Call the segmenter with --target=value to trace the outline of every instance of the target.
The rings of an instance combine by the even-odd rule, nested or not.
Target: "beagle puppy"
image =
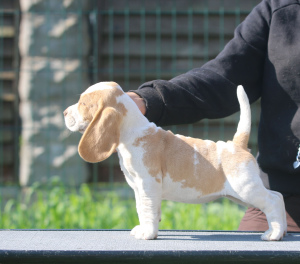
[[[251,155],[247,147],[251,124],[251,113],[248,98],[242,86],[238,87],[237,94],[241,110],[240,119],[237,130],[232,141],[224,142],[220,141],[216,142],[178,135],[174,135],[171,131],[166,131],[147,120],[130,97],[125,93],[117,83],[111,82],[100,82],[90,87],[80,95],[79,102],[69,107],[64,111],[65,123],[69,130],[83,133],[78,148],[80,156],[87,162],[95,163],[107,159],[113,152],[117,151],[121,168],[128,183],[134,191],[136,200],[136,206],[140,224],[132,229],[131,234],[138,239],[156,239],[158,234],[158,227],[161,216],[161,200],[169,200],[186,203],[205,203],[221,197],[226,197],[243,205],[257,207],[265,213],[269,224],[269,229],[261,236],[262,240],[281,240],[285,234],[287,229],[285,210],[283,199],[280,193],[268,190],[264,187],[259,175],[259,168],[255,158]]]

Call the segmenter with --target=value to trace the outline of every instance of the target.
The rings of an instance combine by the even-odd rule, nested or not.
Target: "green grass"
[[[84,184],[77,190],[70,190],[57,181],[50,186],[42,187],[37,185],[16,199],[11,199],[6,202],[2,202],[2,207],[0,211],[0,229],[130,229],[139,223],[136,211],[134,198],[123,198],[113,191],[105,192],[94,192],[88,185]],[[200,205],[181,204],[168,201],[163,201],[162,206],[162,220],[159,227],[161,229],[213,230],[236,230],[244,213],[245,209],[240,207],[226,199],[221,199],[216,202]]]

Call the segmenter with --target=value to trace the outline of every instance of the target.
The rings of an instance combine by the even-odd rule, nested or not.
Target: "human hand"
[[[133,92],[127,92],[127,93],[131,99],[135,102],[142,114],[145,115],[146,111],[146,105],[144,99],[140,97],[140,96]]]

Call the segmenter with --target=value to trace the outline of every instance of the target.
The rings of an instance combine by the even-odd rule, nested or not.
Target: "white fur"
[[[78,109],[78,103],[76,104],[71,106],[66,110],[68,113],[65,117],[65,123],[69,130],[70,130],[73,132],[80,131],[82,134],[88,125],[88,123],[82,119],[84,118],[79,114]]]
[[[89,87],[86,91],[82,93],[82,95],[94,92],[94,91],[98,91],[110,89],[112,88],[111,86],[111,82],[100,82],[102,83],[97,83]],[[118,86],[116,86],[120,89],[122,89]]]
[[[205,195],[195,188],[185,186],[185,178],[183,177],[181,181],[174,181],[168,173],[163,178],[160,174],[156,178],[149,174],[148,169],[143,162],[145,151],[142,144],[135,144],[135,140],[146,135],[150,127],[156,131],[159,129],[155,124],[149,122],[139,111],[136,105],[126,93],[117,97],[117,102],[122,103],[125,107],[127,112],[123,119],[120,130],[120,140],[117,149],[121,168],[129,185],[134,190],[138,215],[140,224],[133,229],[131,234],[138,239],[153,239],[157,237],[158,233],[158,225],[161,215],[160,206],[162,198],[176,201],[190,203],[201,203],[210,201],[220,197],[225,196],[235,201],[245,205],[250,205],[260,208],[267,216],[270,228],[262,237],[263,240],[281,240],[286,231],[286,222],[284,206],[282,196],[278,193],[267,190],[263,185],[259,175],[259,169],[256,162],[242,161],[238,164],[234,170],[226,172],[226,179],[223,189],[215,193]],[[250,109],[247,97],[243,89],[239,87],[238,92],[238,96],[241,106],[241,120],[239,124],[237,133],[250,132]],[[68,108],[65,114],[66,126],[73,131],[85,129],[87,125],[83,121],[83,117],[80,117],[77,110],[76,112],[77,104]],[[233,142],[224,143],[220,141],[216,143],[217,148],[216,159],[218,164],[222,167],[222,154],[225,150],[232,154],[237,153]],[[99,83],[90,87],[83,94],[111,88],[111,83]],[[193,144],[194,154],[190,157],[194,164],[198,166],[197,153],[200,150]],[[212,146],[213,142],[209,141],[203,141],[208,150]],[[180,139],[184,136],[174,135]]]
[[[251,117],[251,111],[248,98],[245,92],[243,87],[240,84],[237,89],[237,94],[239,102],[241,106],[240,115],[240,122],[239,122],[237,130],[239,132],[236,134],[245,133],[250,134],[251,126],[251,118],[247,118],[250,117]]]

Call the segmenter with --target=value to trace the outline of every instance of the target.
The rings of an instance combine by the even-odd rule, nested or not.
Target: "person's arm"
[[[133,92],[127,92],[127,93],[131,99],[135,102],[142,114],[145,115],[146,113],[146,105],[144,99],[142,98],[137,94]]]
[[[272,12],[269,1],[264,1],[255,7],[243,23],[240,24],[235,31],[234,38],[229,42],[221,53],[213,60],[200,67],[178,76],[168,81],[162,80],[157,80],[145,83],[139,87],[139,89],[131,92],[135,93],[144,100],[146,107],[146,117],[151,121],[159,125],[165,125],[191,123],[198,121],[204,118],[221,118],[229,115],[239,110],[239,105],[237,100],[236,91],[238,85],[243,85],[251,102],[257,101],[261,94],[261,86],[263,79],[264,63],[266,59],[269,25],[271,18]]]

